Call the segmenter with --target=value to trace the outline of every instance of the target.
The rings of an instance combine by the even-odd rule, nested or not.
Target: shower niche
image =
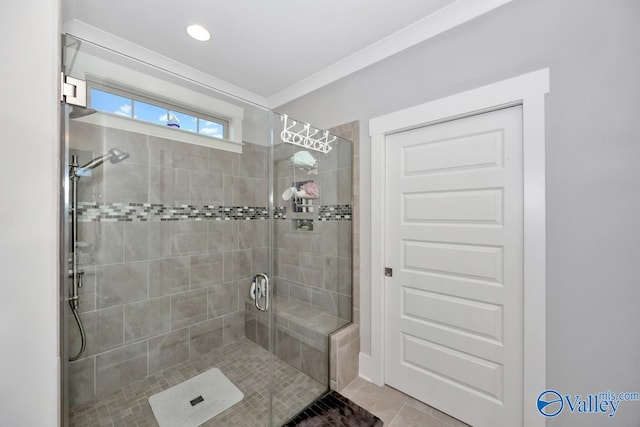
[[[296,189],[295,194],[291,199],[291,217],[293,229],[297,231],[313,231],[314,219],[317,215],[317,201],[319,192],[317,184],[312,180],[293,182],[291,187]]]
[[[314,201],[317,200],[319,192],[317,184],[312,180],[308,180],[306,181],[294,182],[291,188],[295,188],[296,190],[294,197],[292,197],[292,212],[297,213],[314,213]]]

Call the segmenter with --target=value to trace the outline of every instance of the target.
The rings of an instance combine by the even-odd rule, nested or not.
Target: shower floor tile
[[[69,420],[70,427],[117,426],[158,426],[148,403],[148,397],[155,394],[214,367],[220,369],[244,394],[244,400],[228,409],[203,425],[209,427],[245,427],[268,426],[269,409],[269,364],[271,359],[273,366],[273,411],[274,425],[280,425],[297,413],[326,390],[323,385],[296,369],[272,356],[263,348],[249,340],[243,338],[235,342],[215,350],[196,360],[159,371],[144,379],[112,392],[94,402],[71,409]]]

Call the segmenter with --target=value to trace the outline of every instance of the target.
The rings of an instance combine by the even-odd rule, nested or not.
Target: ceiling
[[[476,9],[478,3],[492,4],[489,10],[509,0],[334,0],[184,0],[180,1],[158,0],[63,0],[63,22],[83,23],[173,60],[225,82],[271,104],[268,100],[275,97],[280,104],[331,81],[348,74],[353,66],[345,67],[359,55],[367,57],[370,63],[396,52],[388,48],[373,58],[370,54],[376,46],[388,44],[398,35],[428,18],[444,16],[467,3],[467,8]],[[201,24],[211,32],[213,38],[207,42],[196,42],[186,34],[185,28],[192,23]],[[291,90],[302,83],[316,79],[315,83],[305,89]],[[343,68],[336,73],[338,64]]]

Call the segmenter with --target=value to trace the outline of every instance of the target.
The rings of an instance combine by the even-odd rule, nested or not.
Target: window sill
[[[212,148],[238,153],[242,153],[243,142],[209,137],[178,129],[165,127],[128,118],[100,112],[83,117],[75,119],[77,121],[101,126],[138,133],[161,138]]]

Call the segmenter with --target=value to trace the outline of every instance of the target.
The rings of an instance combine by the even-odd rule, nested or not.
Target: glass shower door
[[[330,349],[330,333],[351,322],[352,314],[351,278],[352,274],[352,143],[330,135],[325,138],[324,130],[316,132],[310,125],[296,122],[287,117],[274,114],[271,125],[273,134],[272,175],[274,216],[273,225],[273,301],[272,334],[274,355],[272,397],[272,425],[281,425],[329,389],[331,376],[336,376],[337,348]]]
[[[67,425],[138,423],[157,425],[158,411],[149,404],[151,398],[217,369],[228,382],[216,375],[160,406],[187,405],[194,413],[207,408],[212,391],[231,383],[221,394],[230,397],[238,389],[242,400],[224,402],[203,415],[206,425],[270,426],[272,367],[271,310],[257,312],[250,292],[254,276],[262,272],[271,277],[269,186],[269,112],[171,74],[124,57],[87,42],[66,37],[65,74],[87,82],[88,108],[68,107],[64,118],[62,236],[69,249],[62,269],[69,272],[60,295],[64,302],[63,350]]]
[[[239,396],[205,414],[198,423],[211,426],[277,426],[287,421],[330,387],[329,334],[351,321],[351,224],[351,142],[331,136],[331,151],[315,151],[283,141],[284,117],[211,88],[68,35],[65,41],[64,69],[67,75],[87,82],[87,108],[67,106],[63,126],[63,224],[61,238],[68,248],[61,270],[67,271],[60,296],[64,301],[63,350],[66,425],[135,423],[157,425],[160,414],[149,402],[166,391],[187,388],[189,392],[164,400],[160,407],[182,404],[191,413],[207,407],[211,384],[220,396]],[[182,386],[197,378],[206,378],[191,389]],[[222,383],[234,388],[219,389]]]

